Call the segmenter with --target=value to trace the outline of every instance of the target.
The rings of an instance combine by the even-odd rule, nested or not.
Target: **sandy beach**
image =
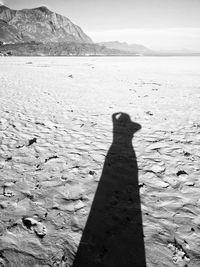
[[[100,267],[128,266],[145,267],[169,267],[173,266],[186,267],[196,267],[200,266],[200,144],[200,57],[0,57],[0,211],[0,266],[9,267],[47,266]],[[97,250],[91,255],[87,246],[85,257],[94,258],[88,265],[79,262],[83,256],[82,245],[90,242]],[[89,236],[90,230],[93,236],[92,242]],[[134,181],[128,178],[133,174]]]

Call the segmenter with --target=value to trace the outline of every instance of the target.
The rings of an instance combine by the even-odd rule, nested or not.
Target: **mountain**
[[[8,43],[40,42],[45,43],[50,42],[55,43],[66,42],[93,43],[89,36],[86,35],[80,27],[74,24],[67,18],[54,12],[50,11],[47,7],[43,6],[36,8],[30,9],[14,10],[7,7],[3,5],[0,5],[0,41]]]
[[[151,50],[146,47],[142,45],[136,44],[129,44],[125,42],[111,41],[113,42],[102,42],[98,44],[101,45],[102,45],[109,49],[116,49],[122,51],[133,53],[140,54],[149,53]]]
[[[73,55],[78,56],[90,55],[111,56],[123,55],[128,56],[142,55],[150,51],[149,49],[141,45],[130,45],[126,43],[114,42],[109,42],[96,44],[92,42],[91,38],[85,34],[81,28],[71,22],[68,18],[51,11],[45,6],[30,9],[14,10],[9,8],[4,5],[0,5],[0,55],[48,55],[57,55],[69,56]]]

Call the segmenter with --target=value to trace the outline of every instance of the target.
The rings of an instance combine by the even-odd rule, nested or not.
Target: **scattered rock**
[[[177,176],[184,175],[188,175],[188,173],[183,170],[179,170],[176,174]]]
[[[11,161],[12,160],[12,156],[11,156],[5,159],[7,160],[4,161],[8,162],[6,161]]]
[[[40,222],[39,222],[36,220],[32,218],[26,217],[28,218],[23,218],[22,221],[24,225],[28,229],[34,231],[37,236],[41,238],[42,238],[46,235],[47,231],[45,226]]]
[[[30,146],[35,143],[37,142],[37,138],[34,138],[28,141],[28,146]]]
[[[45,124],[41,122],[35,122],[36,126],[37,125],[45,126]]]
[[[192,155],[188,152],[184,152],[184,156],[188,157]]]
[[[12,191],[8,190],[6,190],[3,195],[6,197],[9,197],[10,198],[14,196],[16,194]]]
[[[47,234],[47,230],[45,226],[41,223],[37,223],[37,224],[33,226],[34,231],[38,237],[42,238]]]
[[[153,113],[150,111],[146,111],[145,113],[150,116],[153,116]]]

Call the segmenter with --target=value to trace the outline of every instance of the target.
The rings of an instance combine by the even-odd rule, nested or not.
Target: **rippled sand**
[[[72,266],[88,216],[95,193],[102,176],[102,172],[107,153],[112,143],[112,113],[121,112],[128,114],[133,122],[141,125],[141,129],[135,133],[132,142],[138,168],[138,186],[134,185],[139,193],[137,207],[132,198],[127,199],[129,208],[138,209],[142,216],[142,226],[139,226],[144,235],[146,266],[183,266],[195,267],[200,266],[200,150],[200,57],[171,57],[73,58],[28,58],[2,57],[0,61],[0,205],[1,212],[0,221],[0,265],[12,267],[41,266]],[[120,238],[122,231],[126,232],[127,225],[118,210],[117,217],[119,221],[115,234],[117,243],[107,246],[113,251],[113,245],[120,247],[122,255],[129,249],[134,257],[144,257],[144,253],[136,252]],[[104,249],[94,266],[114,267],[112,260],[107,260],[108,249]],[[123,190],[115,200],[110,196],[111,201],[105,204],[112,211],[112,205],[124,206],[126,196]],[[134,196],[135,191],[127,187],[127,194]],[[124,175],[124,168],[119,169],[119,177]],[[117,164],[123,164],[123,160],[117,157]],[[108,193],[112,192],[112,185],[108,185]],[[107,218],[105,224],[113,222],[103,214]],[[134,216],[128,224],[133,226]],[[133,266],[128,262],[124,267]],[[112,234],[108,231],[108,238]],[[143,265],[138,262],[138,267]]]

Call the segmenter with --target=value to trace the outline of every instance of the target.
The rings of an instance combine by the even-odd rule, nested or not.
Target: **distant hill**
[[[149,53],[151,50],[144,46],[139,44],[129,44],[125,42],[111,41],[113,42],[100,42],[99,45],[102,45],[109,49],[116,49],[122,51],[138,54],[140,54]]]
[[[5,44],[7,45],[0,44],[0,56],[12,56],[10,55],[17,56],[122,56],[135,55],[126,52],[115,49],[109,49],[104,46],[101,46],[97,44],[91,43],[64,42],[55,43],[49,42],[51,43],[37,43],[33,41],[25,43]]]
[[[7,7],[3,5],[0,5],[0,41],[8,43],[17,43],[30,42],[32,41],[45,43],[54,42],[52,43],[68,42],[93,43],[90,37],[86,35],[80,27],[74,24],[67,18],[54,12],[50,11],[47,7],[43,6],[36,8],[30,9],[14,10]]]

